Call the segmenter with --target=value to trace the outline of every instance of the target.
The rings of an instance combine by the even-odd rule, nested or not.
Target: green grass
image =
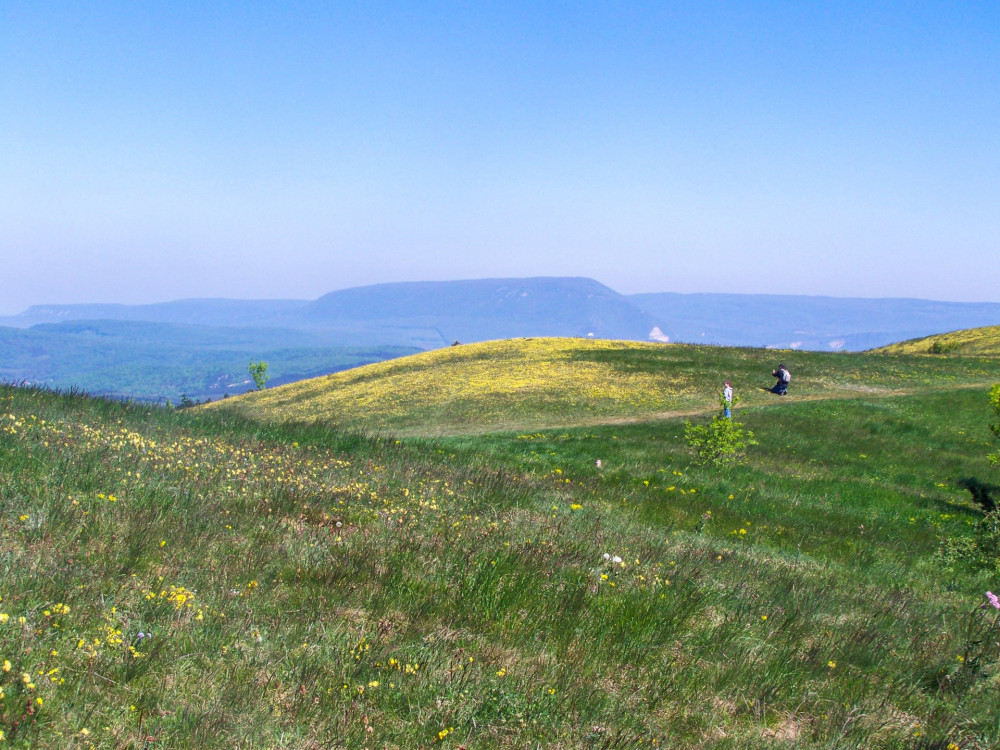
[[[932,354],[978,356],[1000,356],[1000,326],[989,326],[978,328],[960,330],[901,342],[877,349],[878,353],[899,354]]]
[[[796,376],[791,397],[748,398],[735,414],[760,440],[742,467],[698,467],[683,440],[683,419],[646,417],[605,406],[585,425],[400,439],[334,431],[320,424],[257,422],[224,410],[176,412],[19,388],[0,390],[0,614],[0,659],[12,664],[0,677],[0,726],[10,747],[462,748],[765,747],[991,747],[1000,743],[998,628],[983,592],[1000,589],[1000,570],[970,567],[938,554],[942,539],[970,539],[982,514],[958,483],[966,477],[998,482],[984,455],[996,444],[986,427],[986,382],[1000,379],[996,364],[960,358],[949,370],[932,359],[781,354]],[[773,353],[664,346],[671,359],[641,347],[610,354],[615,371],[654,372],[666,362],[684,372],[757,372]],[[497,423],[543,421],[546,407],[524,395]],[[710,404],[717,378],[691,377],[706,388]]]
[[[842,399],[867,394],[882,395],[987,382],[998,371],[995,359],[972,357],[939,358],[861,354],[800,352],[570,339],[520,339],[452,347],[372,365],[217,402],[209,408],[244,414],[256,419],[317,421],[348,429],[408,436],[436,436],[531,430],[553,426],[576,427],[624,421],[633,422],[694,414],[714,409],[724,380],[729,379],[745,405],[773,404],[777,399],[765,390],[776,382],[769,373],[783,361],[794,375],[789,392],[797,399]]]

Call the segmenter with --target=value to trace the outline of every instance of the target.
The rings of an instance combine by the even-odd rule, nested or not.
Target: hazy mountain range
[[[821,350],[861,350],[934,333],[1000,323],[1000,304],[939,302],[913,299],[862,299],[798,296],[663,293],[623,295],[594,280],[582,278],[534,278],[384,284],[334,291],[315,300],[252,300],[196,299],[145,305],[89,304],[33,306],[19,315],[0,318],[0,379],[80,387],[92,392],[143,399],[216,398],[248,387],[247,364],[251,358],[269,361],[272,385],[446,345],[512,337],[567,336]]]

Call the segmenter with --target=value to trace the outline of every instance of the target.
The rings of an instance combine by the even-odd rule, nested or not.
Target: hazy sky
[[[186,297],[313,298],[334,289],[391,281],[523,276],[589,276],[625,293],[656,291],[775,293],[1000,301],[1000,2],[625,2],[240,2],[0,0],[0,315],[48,302],[149,302]]]

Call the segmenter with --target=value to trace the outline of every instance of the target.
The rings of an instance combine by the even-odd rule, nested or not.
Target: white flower
[[[595,462],[596,467],[600,468],[602,466],[602,462],[601,459],[597,459]]]
[[[603,555],[603,559],[606,561],[608,561],[611,559],[611,555],[608,553],[604,553]]]
[[[610,559],[613,564],[619,564],[623,562],[622,558],[616,555]]]

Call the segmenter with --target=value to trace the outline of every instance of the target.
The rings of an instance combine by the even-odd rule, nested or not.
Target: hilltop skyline
[[[33,304],[98,302],[145,303],[197,297],[313,299],[334,290],[388,282],[546,276],[592,277],[625,294],[670,291],[1000,301],[993,265],[1000,252],[1000,81],[994,69],[1000,29],[998,7],[931,3],[892,9],[859,3],[703,3],[686,7],[658,3],[484,6],[398,2],[334,8],[318,3],[230,6],[9,2],[0,9],[0,247],[7,278],[0,315],[16,314]]]

